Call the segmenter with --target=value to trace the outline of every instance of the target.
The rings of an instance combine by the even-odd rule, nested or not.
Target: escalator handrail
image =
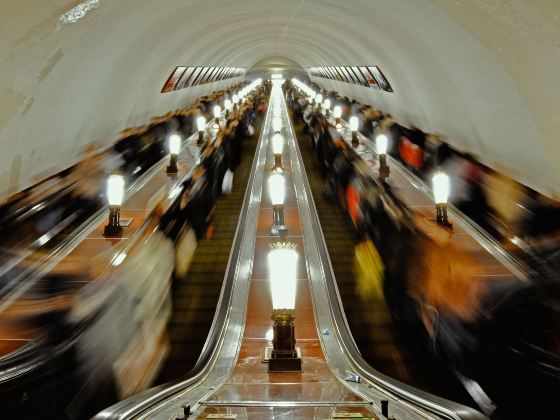
[[[336,337],[344,353],[361,377],[399,399],[407,401],[430,412],[447,419],[462,420],[472,420],[487,419],[484,415],[476,410],[458,403],[453,402],[421,390],[392,378],[376,370],[367,363],[361,354],[352,335],[344,310],[325,240],[321,226],[315,203],[306,172],[302,170],[303,187],[309,204],[312,227],[316,235],[316,247],[320,255],[320,260],[327,290],[330,312],[336,331]],[[303,168],[301,152],[296,148],[297,158]],[[296,138],[291,123],[292,135]]]
[[[239,268],[239,256],[244,239],[244,229],[247,219],[247,209],[251,200],[252,187],[256,174],[258,160],[255,154],[243,201],[234,239],[229,258],[223,283],[212,324],[200,356],[192,370],[182,379],[177,380],[146,390],[124,400],[102,411],[95,416],[94,420],[109,419],[125,419],[134,418],[158,404],[194,386],[202,380],[212,368],[213,363],[220,351],[221,345],[229,323],[230,309],[234,288],[234,281]],[[264,129],[260,133],[259,144],[264,138]]]

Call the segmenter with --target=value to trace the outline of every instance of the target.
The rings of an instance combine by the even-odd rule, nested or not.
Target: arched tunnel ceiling
[[[2,0],[0,51],[0,196],[30,184],[33,180],[75,160],[83,146],[94,141],[102,144],[111,142],[124,127],[146,123],[150,117],[189,104],[192,98],[231,83],[227,81],[161,95],[160,90],[175,65],[228,65],[249,68],[274,56],[304,66],[378,64],[394,87],[394,94],[320,79],[316,81],[392,113],[396,118],[425,130],[443,134],[450,143],[481,158],[486,163],[547,194],[558,197],[560,190],[560,142],[555,138],[559,130],[560,75],[559,26],[560,3],[555,0],[236,0],[84,0]]]

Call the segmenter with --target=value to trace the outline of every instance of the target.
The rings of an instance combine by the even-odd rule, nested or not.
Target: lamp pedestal
[[[360,143],[357,135],[357,131],[352,131],[352,136],[351,143],[354,148],[359,146]]]
[[[197,145],[199,145],[199,146],[203,144],[204,140],[204,131],[199,131],[199,137],[198,135]]]
[[[120,206],[111,206],[110,208],[108,224],[105,227],[103,236],[108,237],[119,237],[122,233],[122,228],[120,225]]]
[[[390,169],[387,163],[385,154],[381,154],[383,155],[379,155],[379,179],[381,183],[385,183],[385,180],[389,177],[390,173]]]
[[[229,120],[229,111],[227,108],[225,111],[225,119],[228,120]]]
[[[283,170],[281,158],[281,154],[274,154],[274,165],[272,169],[272,171],[280,172],[280,174]]]
[[[452,230],[452,224],[448,221],[447,210],[447,205],[445,204],[436,204],[436,223],[439,225]]]
[[[174,154],[171,154],[170,158],[170,162],[167,168],[166,169],[166,173],[169,174],[177,174],[178,172],[177,162],[178,156]]]
[[[294,323],[295,317],[295,311],[286,309],[273,310],[271,319],[274,321],[273,328],[273,347],[269,362],[268,372],[298,372],[302,370],[301,364],[301,358],[295,346],[296,341],[295,336],[295,327]]]
[[[214,124],[215,128],[219,128],[220,126],[220,121],[219,117],[215,117],[214,122]]]
[[[287,228],[284,221],[284,204],[273,205],[273,224],[271,228],[271,235],[278,235],[283,233],[287,231]]]

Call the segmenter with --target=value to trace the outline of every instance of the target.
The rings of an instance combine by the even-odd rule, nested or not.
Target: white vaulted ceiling
[[[398,119],[428,131],[440,133],[459,149],[472,152],[486,163],[547,194],[560,195],[560,141],[555,137],[560,129],[560,1],[556,0],[105,0],[0,0],[0,197],[72,162],[86,143],[110,143],[124,127],[146,123],[151,117],[188,104],[195,97],[230,83],[224,82],[163,94],[159,91],[176,65],[210,65],[246,67],[261,71],[267,63],[284,63],[283,68],[289,68],[292,62],[304,67],[327,65],[379,65],[395,89],[393,94],[335,82],[323,84],[392,113]]]

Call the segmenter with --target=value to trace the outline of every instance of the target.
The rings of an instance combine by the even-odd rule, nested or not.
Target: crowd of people
[[[211,131],[205,131],[202,142],[192,142],[199,158],[189,177],[179,186],[180,190],[167,210],[162,213],[160,205],[155,208],[155,226],[146,229],[151,233],[141,246],[118,267],[80,267],[70,264],[47,275],[33,288],[34,292],[21,298],[16,310],[1,314],[0,331],[7,337],[17,324],[17,334],[30,333],[39,339],[32,347],[3,349],[7,352],[20,350],[0,363],[2,370],[16,366],[25,361],[43,357],[37,365],[40,373],[33,369],[6,382],[0,391],[4,395],[12,395],[13,404],[6,407],[7,413],[12,409],[29,414],[39,405],[43,405],[48,416],[59,418],[88,418],[103,408],[150,385],[152,380],[151,364],[165,355],[166,335],[174,279],[185,275],[197,242],[212,235],[213,224],[212,215],[218,196],[229,189],[226,179],[229,171],[229,182],[241,161],[244,139],[254,132],[253,124],[257,114],[265,112],[270,83],[264,83],[246,97],[230,111],[225,123]],[[75,222],[84,221],[105,204],[104,189],[107,175],[116,169],[132,182],[159,162],[167,153],[167,140],[171,134],[180,133],[185,139],[196,131],[194,121],[201,115],[212,121],[214,105],[220,105],[242,87],[238,85],[197,100],[191,107],[155,118],[145,127],[125,130],[119,140],[108,149],[100,150],[88,147],[84,156],[76,165],[53,178],[52,191],[56,194],[55,185],[68,189],[56,205],[48,205],[45,212],[36,212],[33,218],[23,222],[41,225],[46,230],[73,214]],[[37,197],[36,191],[31,189],[6,203],[3,216],[16,224],[18,219],[10,219],[10,212],[34,204],[30,197]],[[44,234],[35,225],[29,237]],[[20,396],[35,393],[23,402]],[[44,199],[48,203],[49,191]]]
[[[416,127],[406,127],[395,120],[392,115],[334,92],[325,91],[315,84],[316,93],[322,93],[323,99],[342,107],[342,118],[348,120],[350,116],[358,116],[360,123],[360,131],[364,136],[373,140],[380,133],[386,134],[390,140],[388,146],[388,154],[397,159],[412,172],[429,184],[434,170],[439,169],[445,171],[451,180],[452,187],[449,199],[458,209],[513,252],[519,251],[520,244],[546,259],[559,257],[555,251],[560,243],[560,203],[541,194],[519,183],[502,173],[482,164],[470,153],[458,150],[445,141],[442,136],[424,132]],[[303,118],[307,118],[312,108],[310,104],[305,104],[302,98],[295,100],[291,94],[288,99],[293,103],[296,122]]]
[[[198,116],[204,116],[209,122],[213,115],[213,106],[217,104],[223,107],[224,100],[231,97],[241,86],[236,85],[199,98],[188,108],[180,109],[154,118],[145,126],[123,130],[118,140],[109,147],[101,147],[97,144],[89,144],[83,149],[80,157],[75,164],[39,183],[7,198],[0,206],[0,248],[24,249],[35,240],[58,226],[64,226],[60,233],[52,236],[48,243],[41,243],[42,247],[56,245],[61,235],[70,233],[75,227],[82,223],[106,202],[105,193],[105,186],[108,175],[117,170],[125,177],[127,184],[131,184],[165,156],[168,152],[167,140],[171,133],[177,133],[186,139],[196,130],[195,121]]]
[[[425,332],[424,344],[438,360],[444,360],[463,374],[480,382],[501,403],[515,396],[529,395],[528,388],[537,393],[547,389],[559,389],[557,372],[560,367],[560,297],[557,270],[542,270],[526,284],[516,281],[496,281],[485,276],[482,267],[467,250],[458,248],[451,243],[452,233],[447,227],[431,224],[408,208],[392,190],[390,184],[378,179],[350,143],[346,142],[324,114],[304,93],[288,81],[283,87],[295,124],[301,124],[319,163],[324,180],[324,192],[342,207],[357,238],[354,273],[358,294],[369,300],[370,304],[380,300],[389,308],[395,324],[402,334],[417,334],[419,329]],[[484,167],[472,158],[454,151],[449,145],[414,128],[408,129],[394,122],[390,116],[332,92],[322,92],[324,97],[344,106],[344,115],[361,115],[363,134],[371,138],[380,133],[389,134],[394,141],[388,152],[423,179],[435,168],[463,160],[469,165],[464,182],[470,186],[469,198],[454,201],[462,211],[489,229],[488,213],[479,209],[484,203],[479,196],[487,195],[491,178],[505,179]],[[512,377],[526,385],[522,388],[510,386]]]

